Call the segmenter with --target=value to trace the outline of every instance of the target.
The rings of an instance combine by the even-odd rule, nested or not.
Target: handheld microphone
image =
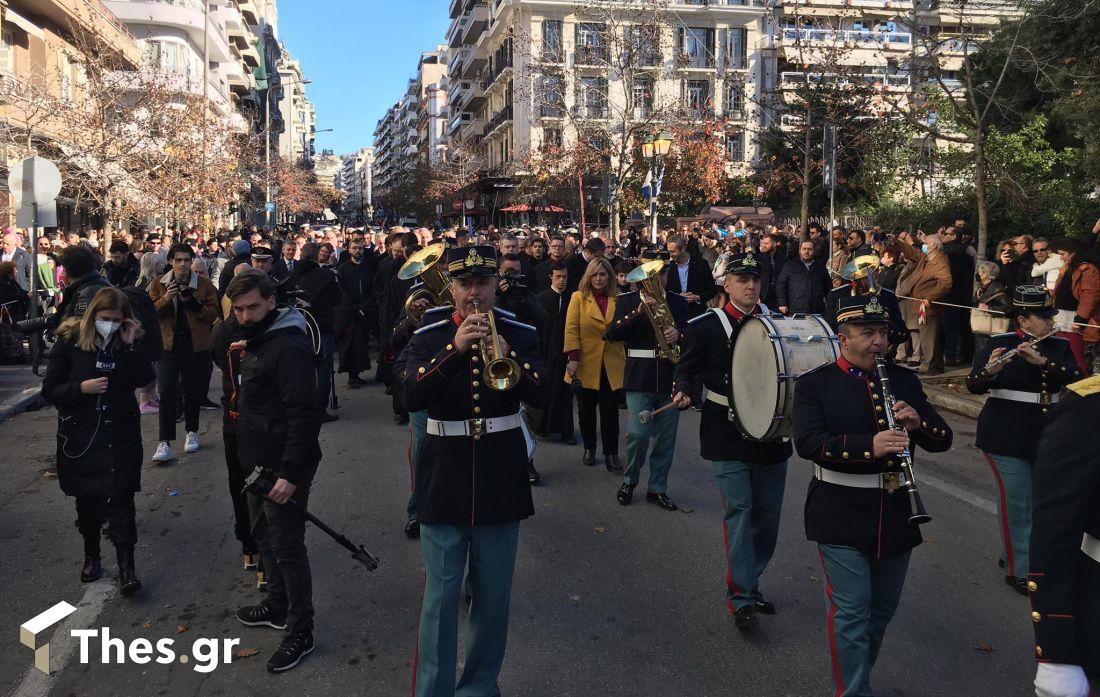
[[[115,357],[108,345],[103,347],[97,354],[95,367],[100,376],[109,378],[117,364]],[[99,412],[103,410],[103,398],[105,393],[102,393],[97,396],[96,405],[96,411]]]

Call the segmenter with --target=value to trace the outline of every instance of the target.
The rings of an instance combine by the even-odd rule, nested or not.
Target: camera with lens
[[[54,315],[48,315],[31,319],[22,320],[15,323],[17,330],[24,335],[38,334],[51,328],[51,319]]]
[[[504,295],[508,297],[521,298],[525,296],[528,289],[526,276],[513,270],[509,270],[502,274],[502,279],[507,285]]]

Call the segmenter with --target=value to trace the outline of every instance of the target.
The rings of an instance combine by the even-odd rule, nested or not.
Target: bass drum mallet
[[[645,410],[638,412],[637,417],[640,424],[647,424],[655,417],[666,411],[667,411],[676,407],[671,402],[655,410]]]

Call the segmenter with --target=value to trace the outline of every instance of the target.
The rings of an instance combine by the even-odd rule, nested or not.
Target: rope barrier
[[[931,304],[967,310],[972,312],[976,310],[987,313],[991,315],[1008,316],[1004,312],[951,303],[940,301],[931,301],[903,295],[895,293],[895,296],[900,299],[909,300],[919,302],[926,302]],[[1100,329],[1100,325],[1086,323],[1071,322],[1075,326]]]

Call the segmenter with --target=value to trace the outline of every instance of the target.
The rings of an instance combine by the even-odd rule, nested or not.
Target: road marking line
[[[997,507],[992,501],[970,492],[958,486],[926,474],[922,474],[918,479],[918,486],[926,484],[933,488],[974,506],[988,513],[996,515]]]
[[[104,608],[106,603],[115,593],[116,585],[108,580],[103,579],[86,585],[86,590],[75,611],[59,624],[50,642],[51,662],[52,673],[48,675],[30,667],[9,697],[39,697],[50,693],[57,679],[74,655],[79,641],[70,634],[71,629],[84,629],[93,626]]]

